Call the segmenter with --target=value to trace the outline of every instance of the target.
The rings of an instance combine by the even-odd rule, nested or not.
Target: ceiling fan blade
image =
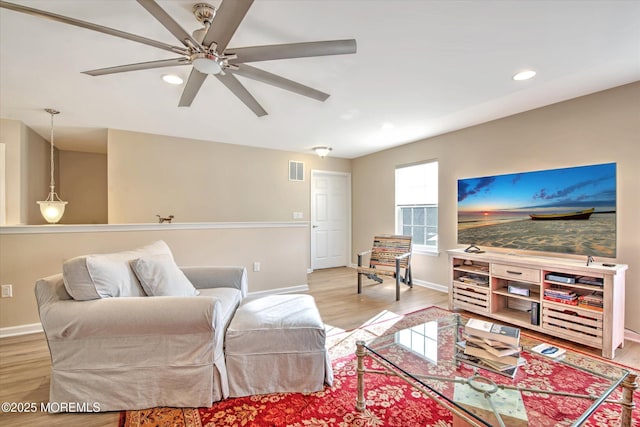
[[[71,25],[122,38],[180,54],[187,55],[189,54],[188,50],[181,47],[174,46],[140,36],[115,29],[56,14],[45,11],[3,1],[0,1],[0,7],[31,15],[45,18]]]
[[[190,61],[186,58],[175,58],[173,59],[163,60],[146,62],[105,68],[86,71],[81,72],[95,77],[96,76],[117,73],[140,70],[159,68],[172,66],[189,65]]]
[[[217,45],[217,52],[220,53],[224,52],[230,40],[248,11],[254,0],[238,0],[228,1],[224,0],[217,11],[212,24],[204,38],[202,44],[208,47],[214,41]]]
[[[238,80],[233,74],[229,73],[225,74],[219,74],[215,75],[224,85],[250,109],[259,117],[267,115],[267,112],[262,107],[248,91]]]
[[[205,80],[207,76],[207,74],[202,73],[193,68],[191,72],[180,99],[178,106],[183,107],[189,107],[192,103],[194,99]]]
[[[152,15],[166,28],[183,44],[188,48],[190,45],[185,41],[188,40],[193,46],[197,47],[201,45],[175,21],[172,17],[153,0],[137,0],[140,5],[141,5]]]
[[[239,58],[230,60],[233,63],[240,63],[282,59],[292,58],[307,57],[348,54],[356,53],[357,47],[355,38],[346,40],[341,40],[310,42],[246,47],[230,49],[224,54],[235,54]]]
[[[307,86],[266,71],[250,66],[246,64],[238,65],[238,69],[228,69],[225,71],[238,75],[249,78],[287,90],[305,96],[321,101],[325,101],[330,95]]]

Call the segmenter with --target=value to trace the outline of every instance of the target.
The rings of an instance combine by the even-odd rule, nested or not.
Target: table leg
[[[631,372],[625,379],[622,384],[623,391],[621,403],[622,407],[622,412],[621,427],[630,427],[632,422],[632,412],[636,404],[633,401],[633,397],[634,391],[639,387],[636,381],[637,375]]]
[[[357,350],[356,348],[357,364],[357,394],[356,409],[359,411],[364,411],[365,407],[364,390],[364,357],[366,354],[363,341],[356,341]]]
[[[453,415],[453,427],[472,427],[471,424],[470,424],[460,417],[454,414]]]

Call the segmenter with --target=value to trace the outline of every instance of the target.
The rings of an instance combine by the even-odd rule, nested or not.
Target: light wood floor
[[[447,294],[416,286],[412,289],[403,286],[400,302],[394,300],[395,296],[394,283],[391,279],[382,284],[365,284],[362,295],[356,294],[356,277],[355,270],[348,268],[337,268],[316,271],[308,276],[309,292],[315,299],[323,319],[328,326],[348,330],[357,327],[384,310],[403,314],[434,305],[447,309],[448,301]],[[48,401],[50,370],[50,359],[47,345],[43,334],[32,334],[23,336],[0,339],[0,402],[34,402],[39,409],[41,403]],[[117,427],[119,413],[79,414],[51,414],[39,412],[33,413],[0,413],[0,426],[48,427],[53,426],[96,426]],[[640,344],[628,341],[623,349],[616,350],[615,361],[634,367],[640,367]],[[571,344],[572,346],[588,353],[597,355],[599,351]],[[543,336],[546,341],[553,341],[549,336]]]

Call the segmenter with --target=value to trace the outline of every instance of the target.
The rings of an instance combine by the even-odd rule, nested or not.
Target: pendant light
[[[68,202],[61,200],[55,191],[54,170],[54,116],[61,112],[48,108],[44,110],[51,115],[50,151],[50,170],[51,174],[50,179],[50,191],[48,197],[43,201],[38,201],[41,213],[45,220],[49,223],[56,224],[62,217],[65,210],[65,206]]]

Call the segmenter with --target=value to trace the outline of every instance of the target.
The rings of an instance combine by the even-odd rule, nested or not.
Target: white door
[[[351,197],[350,187],[351,183],[350,174],[320,171],[311,171],[311,269],[320,269],[344,266],[348,265],[350,246],[350,227],[351,219],[350,215]]]

